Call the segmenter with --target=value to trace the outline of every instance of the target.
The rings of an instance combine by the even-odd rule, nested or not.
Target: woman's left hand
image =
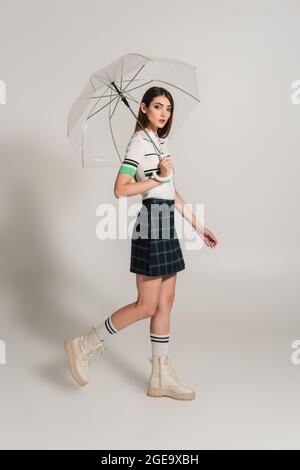
[[[196,231],[201,237],[204,241],[205,244],[209,247],[213,248],[217,245],[218,241],[216,237],[214,235],[208,228],[200,226],[196,228]]]

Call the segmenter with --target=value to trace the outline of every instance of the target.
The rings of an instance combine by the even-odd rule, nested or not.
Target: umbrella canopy
[[[102,69],[92,74],[80,95],[73,105],[68,117],[67,136],[75,153],[78,157],[83,167],[92,166],[119,166],[123,160],[127,144],[134,130],[142,98],[147,89],[154,86],[161,86],[167,89],[172,95],[175,103],[171,134],[176,133],[191,111],[200,102],[197,81],[197,71],[196,67],[175,59],[141,55],[134,53],[130,53],[121,57]]]

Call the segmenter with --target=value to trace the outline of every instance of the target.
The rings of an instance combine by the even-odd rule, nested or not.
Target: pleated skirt
[[[180,244],[178,239],[174,222],[175,218],[175,199],[149,198],[142,201],[142,207],[137,216],[132,233],[131,248],[130,272],[141,274],[148,276],[157,276],[170,275],[176,273],[185,269],[185,263]]]

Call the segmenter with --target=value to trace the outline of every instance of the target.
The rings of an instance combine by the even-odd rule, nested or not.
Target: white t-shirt
[[[155,172],[160,176],[159,163],[160,161],[157,150],[145,132],[140,130],[133,134],[127,146],[124,159],[120,168],[119,167],[119,172],[128,174],[134,177],[136,181],[144,181],[152,177]],[[154,198],[175,199],[175,189],[173,180],[173,176],[171,173],[169,180],[160,183],[160,185],[146,192],[142,193],[142,200],[154,197]],[[169,156],[174,157],[169,154],[168,143],[169,145],[169,138],[160,138],[156,133],[151,130],[147,131],[160,151],[162,157]]]

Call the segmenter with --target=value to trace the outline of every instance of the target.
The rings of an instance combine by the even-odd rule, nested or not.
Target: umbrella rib
[[[147,80],[146,78],[135,78],[134,80],[132,79],[127,80],[123,80],[124,84],[126,82],[138,81]],[[122,80],[117,80],[116,83],[120,82]]]
[[[130,100],[136,103],[138,103],[138,99],[137,101],[134,97],[131,97],[127,91],[126,93],[126,97]]]
[[[91,97],[91,99],[104,98],[105,97],[110,98],[111,96],[112,95],[102,95],[100,96],[95,96]],[[119,96],[116,94],[114,95],[113,96]]]
[[[98,97],[98,99],[97,104],[96,102],[90,111],[91,112],[93,111],[102,97],[103,97],[104,93],[106,93],[108,87],[107,86],[103,92],[103,95]]]
[[[121,99],[121,95],[122,94],[118,93],[118,97],[119,97],[117,101],[113,111],[111,115],[110,114],[110,119],[111,119],[115,112],[117,106],[119,102],[120,97]],[[122,90],[122,84],[123,72],[123,68],[124,58],[122,57],[121,65],[122,69],[121,74],[121,83],[120,87]]]
[[[128,83],[124,89],[123,90],[121,89],[122,94],[125,90],[126,92],[126,88],[131,84],[131,82],[135,80],[135,78],[140,72],[146,64],[143,64],[141,67],[136,73],[133,77]]]
[[[147,82],[132,88],[126,92],[131,91],[132,91],[139,88],[144,86],[154,81],[154,79],[150,79],[152,80],[148,80]],[[138,80],[142,80],[140,79],[135,79]]]
[[[111,117],[112,117],[115,111],[119,101],[121,97],[120,96],[119,94],[118,97],[118,98],[113,111],[111,115]]]
[[[115,140],[112,129],[112,125],[111,123],[112,119],[110,115],[110,112],[109,114],[109,125],[112,138],[114,145],[115,148],[119,158],[120,162],[122,162],[122,159],[118,151],[118,150]],[[110,103],[111,105],[111,102]]]
[[[90,84],[91,82],[92,87],[94,90],[95,92],[96,90],[93,84],[92,80],[92,76],[90,76],[89,78]]]
[[[84,169],[84,146],[85,134],[87,127],[87,122],[90,116],[89,114],[86,119],[83,128],[82,141],[81,145],[81,149],[82,163]],[[95,104],[92,109],[94,109],[97,104],[101,98],[101,96],[96,104],[95,102]],[[92,84],[94,91],[95,89],[95,88],[90,78],[91,86]],[[107,88],[106,86],[106,88],[103,93],[103,94],[106,92]]]
[[[121,61],[122,66],[121,77],[121,82],[120,87],[122,91],[123,79],[123,69],[124,57],[122,57],[122,63]]]
[[[91,75],[94,77],[99,81],[108,87],[115,92],[115,90],[111,85],[111,83],[101,77],[100,79],[99,77],[95,75]]]
[[[107,103],[101,108],[92,114],[87,117],[87,119],[89,119],[99,112],[107,106],[117,98],[120,96],[118,95],[117,94],[114,98]]]
[[[132,91],[138,88],[145,86],[145,85],[154,81],[161,82],[161,83],[165,83],[172,86],[172,87],[176,88],[181,91],[187,94],[199,102],[201,101],[188,92],[177,86],[171,83],[161,80],[156,79],[152,79],[150,80],[144,84],[138,86],[130,89],[129,91]]]
[[[193,96],[193,95],[179,87],[171,83],[161,80],[156,80],[156,81],[167,84],[185,93],[190,96],[190,97],[195,99],[196,101],[200,102],[200,99],[197,98]]]

